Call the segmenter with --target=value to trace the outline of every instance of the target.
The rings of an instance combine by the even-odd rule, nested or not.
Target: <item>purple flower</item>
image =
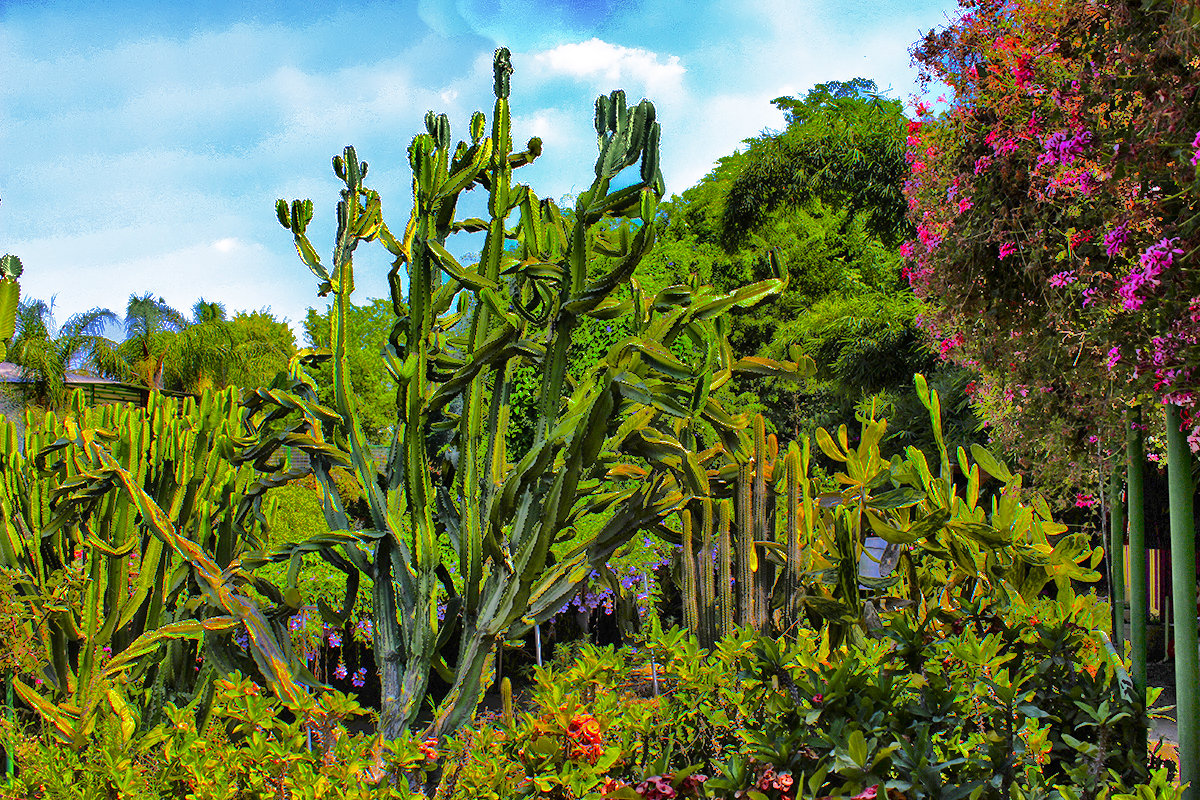
[[[1193,150],[1195,151],[1191,160],[1191,164],[1194,166],[1200,166],[1200,131],[1197,131],[1196,135],[1192,143]]]
[[[344,662],[339,661],[334,671],[334,676],[339,680],[344,680],[347,676],[347,669]]]
[[[1120,254],[1126,243],[1128,238],[1128,231],[1123,224],[1104,234],[1103,243],[1106,255],[1110,258],[1114,258]]]
[[[1069,270],[1057,273],[1049,278],[1049,285],[1056,288],[1063,288],[1075,282],[1077,279],[1073,270]]]
[[[1114,346],[1109,351],[1105,363],[1106,367],[1110,370],[1119,362],[1121,355],[1119,346]]]
[[[342,643],[341,631],[331,628],[326,627],[326,638],[330,647],[340,647]]]
[[[1146,287],[1153,288],[1159,285],[1159,275],[1173,264],[1174,257],[1184,252],[1175,246],[1178,238],[1164,239],[1144,250],[1139,260],[1139,266],[1131,270],[1125,278],[1123,285],[1118,288],[1118,294],[1123,300],[1123,306],[1126,310],[1135,311],[1140,309],[1146,299],[1142,292]]]
[[[352,685],[357,688],[361,688],[365,685],[366,673],[365,667],[361,667],[355,671],[351,681]]]
[[[1041,166],[1058,164],[1069,165],[1073,164],[1076,158],[1082,157],[1084,150],[1093,142],[1093,134],[1087,130],[1071,135],[1064,131],[1060,131],[1047,136],[1043,141],[1044,153],[1038,158],[1037,165]]]

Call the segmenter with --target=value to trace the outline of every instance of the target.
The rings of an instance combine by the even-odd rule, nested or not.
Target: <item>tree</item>
[[[68,396],[67,372],[84,367],[103,374],[121,368],[116,343],[102,335],[108,324],[117,322],[117,316],[107,309],[97,308],[72,315],[60,326],[56,326],[53,315],[53,300],[49,305],[40,299],[20,302],[17,313],[16,334],[8,352],[9,358],[20,367],[29,400],[39,405],[55,409],[64,407]]]
[[[288,324],[276,320],[266,311],[240,312],[232,319],[227,319],[224,305],[201,299],[194,305],[192,319],[167,342],[166,355],[163,366],[165,384],[168,388],[195,393],[211,388],[221,389],[230,386],[246,389],[268,384],[278,373],[286,369],[287,361],[295,352],[294,336]]]
[[[904,118],[901,101],[880,96],[873,81],[857,78],[847,82],[832,81],[813,87],[803,99],[782,97],[771,102],[784,111],[789,126],[781,133],[751,139],[726,198],[722,215],[724,237],[732,244],[743,240],[746,234],[763,224],[772,211],[779,207],[806,208],[814,199],[842,214],[841,230],[845,232],[861,216],[865,231],[887,244],[896,245],[909,229],[906,217],[907,207],[901,186],[909,170],[904,158],[903,135]]]
[[[132,375],[145,386],[153,390],[164,389],[164,366],[176,334],[188,327],[188,321],[180,312],[168,305],[162,297],[155,298],[150,292],[140,296],[131,293],[127,306],[124,321],[126,338],[122,343],[119,351],[125,362],[123,373]]]
[[[905,120],[900,102],[880,96],[871,80],[820,83],[801,98],[777,98],[773,103],[786,112],[788,128],[751,139],[743,150],[727,156],[699,183],[661,207],[663,235],[638,272],[651,292],[695,274],[724,290],[771,276],[780,264],[788,277],[788,287],[776,303],[758,307],[731,321],[730,341],[738,351],[779,360],[791,357],[793,348],[817,360],[818,375],[802,384],[770,378],[743,377],[727,389],[747,409],[761,411],[779,433],[795,438],[812,427],[854,423],[855,408],[873,401],[904,416],[892,419],[891,430],[932,447],[925,412],[917,413],[911,374],[924,371],[939,387],[949,407],[967,411],[946,425],[952,435],[972,436],[975,427],[962,390],[971,382],[960,367],[943,367],[954,374],[941,375],[915,320],[922,310],[903,281],[898,239],[908,228],[903,183],[909,169],[904,157]]]
[[[346,330],[350,384],[357,398],[365,435],[371,443],[378,445],[386,443],[393,428],[395,383],[389,374],[381,357],[394,321],[391,300],[376,298],[363,305],[347,305]],[[311,347],[328,349],[330,345],[330,324],[333,308],[331,304],[323,314],[309,308],[303,326],[306,339]],[[318,394],[322,402],[332,407],[334,387],[331,365],[321,364],[311,368],[309,372],[318,385]]]

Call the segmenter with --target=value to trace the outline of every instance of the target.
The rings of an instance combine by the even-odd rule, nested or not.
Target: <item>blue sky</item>
[[[154,292],[184,311],[202,296],[235,310],[268,308],[294,324],[317,302],[315,283],[273,215],[275,198],[309,197],[317,205],[312,238],[323,254],[331,250],[337,185],[329,159],[350,143],[371,166],[368,183],[383,195],[385,219],[399,229],[408,216],[410,179],[405,152],[427,109],[448,113],[456,139],[462,136],[472,110],[491,110],[491,53],[500,44],[513,50],[513,138],[543,137],[545,155],[517,175],[540,195],[558,197],[587,188],[594,160],[593,104],[596,96],[616,88],[655,101],[662,127],[662,164],[669,194],[683,192],[748,137],[783,124],[770,99],[801,94],[818,82],[867,76],[902,99],[917,91],[907,51],[922,32],[946,22],[954,0],[690,0],[416,0],[348,5],[260,0],[254,3],[0,2],[0,250],[23,258],[22,296],[55,300],[57,318],[98,305],[122,312],[130,293]],[[356,275],[358,300],[387,294],[383,248],[359,248]]]

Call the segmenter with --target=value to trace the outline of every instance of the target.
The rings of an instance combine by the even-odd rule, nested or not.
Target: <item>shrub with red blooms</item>
[[[1159,0],[962,0],[962,14],[950,27],[928,34],[912,52],[926,80],[948,83],[954,96],[939,115],[922,103],[909,127],[908,159],[913,171],[905,189],[917,236],[904,247],[911,287],[932,306],[922,323],[940,341],[943,357],[984,371],[974,399],[993,424],[993,437],[1068,485],[1094,466],[1098,447],[1116,451],[1123,436],[1119,413],[1133,397],[1166,399],[1179,404],[1200,448],[1200,277],[1195,266],[1200,237],[1197,167],[1200,162],[1200,31],[1189,5]]]

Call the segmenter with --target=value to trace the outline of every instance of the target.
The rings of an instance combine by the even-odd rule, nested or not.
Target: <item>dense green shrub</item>
[[[741,630],[707,651],[683,631],[656,631],[636,648],[583,646],[571,661],[540,668],[522,710],[480,714],[472,725],[440,742],[420,742],[407,735],[385,749],[376,737],[346,732],[344,722],[369,713],[345,695],[327,692],[316,705],[288,708],[239,676],[219,682],[213,715],[200,731],[188,711],[169,709],[170,723],[151,732],[131,750],[120,735],[101,726],[86,749],[70,754],[50,736],[27,734],[19,751],[21,797],[396,797],[436,795],[441,798],[735,798],[781,800],[803,797],[876,797],[882,787],[891,798],[991,798],[1178,797],[1166,771],[1147,769],[1145,708],[1132,697],[1123,668],[1097,629],[1107,615],[1104,606],[1089,595],[1062,602],[1042,600],[1003,616],[981,609],[900,616],[882,635],[831,648],[827,634],[807,629],[783,641]],[[387,772],[391,782],[371,785]]]

